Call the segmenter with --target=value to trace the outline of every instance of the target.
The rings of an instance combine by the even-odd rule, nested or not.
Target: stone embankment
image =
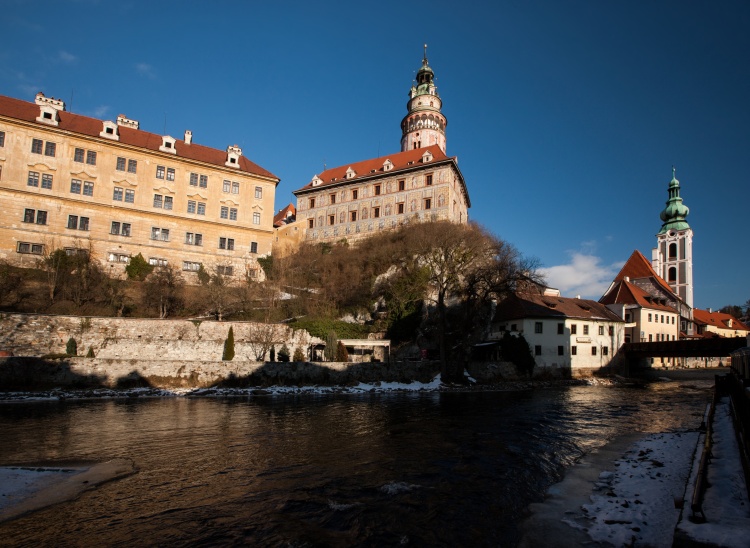
[[[271,326],[250,322],[231,322],[83,317],[15,314],[0,314],[0,351],[11,353],[13,357],[0,357],[0,389],[30,389],[54,386],[87,387],[121,387],[150,386],[160,388],[184,388],[216,386],[256,386],[314,384],[328,385],[378,381],[399,382],[419,381],[428,382],[440,370],[435,362],[371,363],[306,362],[294,363],[265,362],[257,359],[273,339],[276,353],[284,343],[292,356],[298,347],[306,357],[311,346],[324,342],[303,330],[294,330],[284,325]],[[233,329],[235,356],[231,361],[221,361],[230,325]],[[48,357],[64,354],[70,337],[76,341],[79,357]]]

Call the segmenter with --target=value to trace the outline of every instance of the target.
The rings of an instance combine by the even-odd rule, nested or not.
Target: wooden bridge
[[[717,337],[715,338],[689,339],[669,341],[626,343],[620,349],[629,360],[653,357],[727,357],[734,351],[747,346],[748,342],[746,337],[725,338]]]

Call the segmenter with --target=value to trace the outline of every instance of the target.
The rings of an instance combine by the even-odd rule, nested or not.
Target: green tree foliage
[[[294,362],[305,362],[306,358],[304,353],[300,347],[298,347],[300,346],[296,347],[294,352],[293,359]]]
[[[149,264],[144,258],[142,254],[138,253],[136,256],[132,257],[125,269],[127,275],[129,279],[141,281],[145,280],[148,275],[154,270],[154,266]]]
[[[339,340],[337,344],[336,357],[336,362],[349,362],[349,357],[348,352],[344,344]]]
[[[258,257],[257,260],[263,270],[267,280],[273,280],[275,276],[274,265],[274,257],[271,255],[263,257]]]
[[[276,351],[274,346],[271,346],[269,354],[269,361],[271,362],[275,362],[276,360]]]
[[[320,317],[312,318],[305,317],[297,319],[288,325],[294,329],[304,329],[311,335],[325,340],[331,332],[335,332],[339,336],[346,339],[351,338],[366,338],[368,333],[372,332],[368,326]]]
[[[506,331],[503,337],[500,341],[501,352],[504,360],[512,362],[518,367],[519,371],[531,377],[535,365],[535,361],[527,341],[522,335],[515,336]]]
[[[290,356],[289,350],[286,344],[284,343],[279,351],[277,355],[279,363],[280,362],[289,362]]]
[[[338,337],[335,331],[329,331],[329,332],[325,339],[326,345],[324,351],[324,356],[326,360],[331,361],[335,360]]]
[[[70,337],[66,344],[66,354],[67,354],[71,356],[77,356],[77,344],[76,340],[72,337]]]
[[[87,358],[94,358],[95,356],[93,349],[91,346],[89,346],[88,351],[86,355]]]
[[[230,326],[227,338],[226,338],[224,346],[222,360],[225,361],[230,361],[234,359],[235,353],[235,346],[234,339],[233,328],[234,327]]]
[[[197,272],[197,277],[200,284],[204,286],[208,284],[211,280],[211,276],[209,272],[204,267],[203,263],[201,263]]]

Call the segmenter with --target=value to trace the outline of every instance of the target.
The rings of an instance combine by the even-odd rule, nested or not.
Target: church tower
[[[416,85],[411,86],[407,108],[408,112],[401,122],[402,133],[401,144],[401,152],[433,145],[438,145],[442,151],[446,153],[446,140],[445,129],[448,122],[441,112],[442,104],[434,80],[434,73],[427,60],[426,51],[427,45],[425,43],[422,64],[416,76]]]
[[[693,232],[686,220],[689,210],[683,203],[680,193],[680,184],[675,175],[675,170],[673,166],[673,176],[668,187],[668,198],[665,209],[661,212],[660,217],[663,223],[661,229],[657,235],[657,247],[652,250],[652,266],[659,276],[666,280],[672,289],[689,307],[693,307],[692,241]]]

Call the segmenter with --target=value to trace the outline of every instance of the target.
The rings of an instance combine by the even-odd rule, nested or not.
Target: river
[[[527,516],[529,503],[542,500],[545,492],[582,456],[624,433],[649,433],[698,428],[709,396],[711,382],[655,383],[645,388],[594,386],[559,387],[519,392],[493,392],[278,396],[238,398],[180,398],[0,404],[0,465],[51,460],[82,460],[133,459],[138,473],[98,487],[74,500],[0,525],[0,544],[18,546],[59,545],[245,545],[268,546],[513,546],[519,542],[519,522]]]

